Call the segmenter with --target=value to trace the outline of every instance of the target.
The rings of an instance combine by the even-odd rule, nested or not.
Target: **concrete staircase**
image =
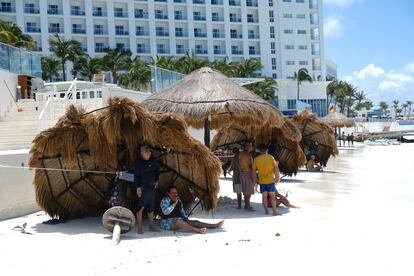
[[[39,111],[36,110],[37,104],[34,100],[20,100],[17,104],[18,106],[22,107],[22,111],[18,112],[16,105],[14,104],[10,106],[8,111],[0,122],[0,150],[5,150],[29,148],[31,147],[31,143],[32,141],[39,131],[38,125],[38,121]]]

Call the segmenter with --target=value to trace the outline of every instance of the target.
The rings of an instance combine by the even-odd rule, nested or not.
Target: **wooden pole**
[[[210,148],[210,116],[209,116],[205,118],[204,125],[204,142],[206,147]]]

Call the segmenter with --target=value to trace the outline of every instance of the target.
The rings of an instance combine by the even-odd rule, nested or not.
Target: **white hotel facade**
[[[104,48],[122,46],[147,61],[156,56],[181,56],[194,49],[198,57],[213,60],[228,57],[229,61],[241,61],[248,58],[258,58],[263,66],[261,73],[275,79],[290,80],[299,68],[307,68],[314,80],[325,80],[326,70],[324,51],[321,0],[110,0],[106,1],[96,0],[0,0],[0,16],[2,20],[15,23],[34,38],[37,44],[37,51],[49,56],[48,38],[57,33],[64,38],[78,40],[86,52],[91,56],[104,55]]]

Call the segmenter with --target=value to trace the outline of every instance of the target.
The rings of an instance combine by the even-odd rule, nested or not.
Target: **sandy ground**
[[[123,235],[119,246],[111,246],[111,236],[102,226],[99,218],[80,219],[57,225],[45,225],[40,222],[48,219],[43,212],[0,222],[0,275],[158,275],[162,274],[183,275],[220,275],[224,274],[255,275],[262,272],[272,275],[414,275],[413,259],[414,237],[413,212],[414,206],[414,144],[384,147],[362,147],[355,149],[342,149],[340,157],[331,160],[324,173],[311,173],[301,170],[296,177],[284,179],[277,187],[281,192],[290,191],[289,198],[293,204],[300,205],[300,209],[279,208],[280,217],[265,216],[261,207],[259,193],[251,197],[257,212],[238,211],[233,204],[221,204],[213,214],[206,215],[198,211],[193,217],[214,223],[225,218],[224,229],[210,230],[204,235],[179,232],[146,233],[140,236],[133,232]],[[235,197],[231,190],[231,180],[221,179],[221,196]],[[12,228],[26,224],[26,234]]]

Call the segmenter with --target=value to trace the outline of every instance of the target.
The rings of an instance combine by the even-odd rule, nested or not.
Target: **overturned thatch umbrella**
[[[330,112],[325,116],[319,119],[323,122],[327,124],[332,127],[350,127],[355,126],[355,124],[352,119],[351,119],[347,117],[343,114],[339,112],[333,111],[334,112]]]
[[[237,84],[224,75],[208,67],[204,67],[191,73],[181,80],[159,93],[153,94],[142,103],[148,110],[160,112],[167,112],[183,114],[187,124],[198,129],[205,127],[205,143],[209,148],[210,142],[210,129],[218,129],[231,123],[240,127],[246,127],[252,125],[262,125],[268,122],[272,122],[272,126],[279,127],[283,124],[283,116],[276,108],[249,90]]]
[[[83,114],[83,110],[71,106],[64,117],[60,118],[55,126],[42,132],[34,139],[29,158],[29,165],[34,168],[47,168],[43,169],[36,169],[34,181],[37,204],[53,217],[72,218],[100,214],[107,209],[107,199],[114,187],[115,171],[134,162],[137,155],[137,146],[144,142],[150,144],[154,150],[153,154],[160,167],[159,185],[163,192],[171,183],[177,186],[184,206],[188,209],[196,198],[200,199],[205,210],[210,211],[215,207],[219,188],[218,178],[221,170],[219,160],[211,151],[188,134],[185,122],[176,115],[150,113],[139,105],[126,98],[109,98],[108,107],[90,114]]]
[[[324,123],[319,120],[315,114],[305,110],[300,113],[292,117],[292,121],[301,132],[302,138],[301,145],[305,146],[303,145],[310,142],[315,144],[317,148],[317,157],[319,161],[325,167],[331,155],[334,156],[338,155],[338,150],[336,144],[335,137],[331,127]]]
[[[301,140],[301,133],[291,121],[285,119],[285,123],[279,128],[271,127],[267,125],[260,127],[249,127],[244,129],[230,126],[220,129],[213,139],[212,144],[212,150],[223,149],[229,149],[235,146],[241,147],[246,142],[254,142],[256,146],[262,143],[269,145],[269,153],[275,156],[279,161],[279,168],[282,173],[288,175],[297,174],[298,168],[306,163],[306,158],[299,144]]]

